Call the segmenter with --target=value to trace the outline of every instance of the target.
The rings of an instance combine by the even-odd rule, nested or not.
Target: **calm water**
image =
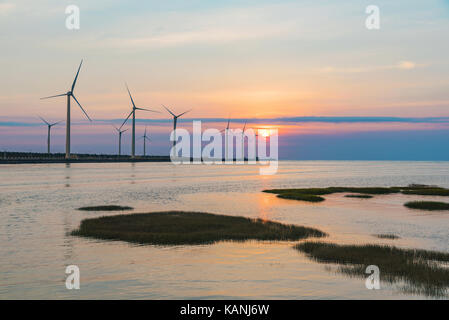
[[[292,248],[292,243],[274,242],[219,243],[214,245],[166,247],[160,246],[138,246],[120,242],[109,242],[72,237],[66,234],[76,228],[82,219],[106,214],[76,211],[79,206],[107,204],[132,205],[135,213],[159,210],[191,210],[263,218],[283,222],[316,227],[330,234],[326,240],[342,243],[386,243],[404,247],[415,247],[449,252],[449,213],[425,213],[404,208],[402,204],[408,200],[423,198],[418,196],[395,195],[377,196],[370,200],[344,198],[341,194],[329,195],[324,203],[312,204],[279,199],[273,195],[259,192],[267,188],[345,186],[388,186],[414,183],[435,184],[449,188],[449,162],[365,162],[293,161],[281,162],[278,174],[273,176],[259,176],[257,166],[175,166],[169,163],[103,164],[0,165],[0,298],[66,298],[70,299],[87,298],[179,299],[184,298],[225,298],[240,299],[265,298],[280,299],[343,298],[390,299],[406,298],[419,299],[423,296],[405,295],[395,288],[382,284],[382,290],[366,290],[363,279],[348,278],[310,260]],[[76,264],[81,269],[81,290],[67,290],[65,286],[65,266]],[[371,236],[378,233],[393,233],[401,236],[400,240],[380,240]]]

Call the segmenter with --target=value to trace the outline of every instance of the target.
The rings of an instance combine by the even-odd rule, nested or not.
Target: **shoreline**
[[[11,152],[3,152],[0,158],[0,164],[42,164],[65,163],[112,163],[135,162],[171,162],[170,156],[137,156],[133,158],[128,155],[124,155],[120,156],[116,155],[108,154],[101,155],[97,154],[72,154],[72,157],[68,159],[65,158],[65,154],[61,153],[48,154],[44,153]]]
[[[116,159],[112,158],[106,159],[49,159],[8,159],[6,160],[0,159],[0,164],[47,164],[70,163],[121,163],[144,162],[170,162],[170,157],[157,157],[153,158]]]

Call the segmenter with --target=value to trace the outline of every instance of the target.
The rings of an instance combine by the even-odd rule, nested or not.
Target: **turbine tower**
[[[64,121],[59,121],[54,123],[50,123],[48,122],[43,118],[39,116],[40,119],[48,126],[47,143],[47,153],[50,154],[50,136],[51,128],[56,125]]]
[[[245,139],[244,141],[245,132],[247,121],[245,121],[242,132],[242,152],[243,162],[245,159]]]
[[[89,121],[93,121],[91,119],[78,101],[74,95],[74,91],[79,72],[83,62],[83,60],[82,59],[74,80],[71,87],[70,91],[66,93],[45,97],[40,99],[46,99],[63,96],[67,96],[67,107],[66,128],[66,153],[65,158],[68,159],[70,158],[70,125],[71,127],[70,117],[71,113],[70,112],[70,106],[71,98],[73,98],[85,115]]]
[[[146,140],[151,141],[151,140],[147,135],[147,127],[145,127],[144,135],[140,137],[143,138],[143,156],[146,156]]]
[[[119,135],[118,146],[118,155],[121,156],[121,142],[122,134],[128,130],[129,129],[121,130],[121,128],[122,127],[118,128],[114,126],[113,127],[115,128]]]
[[[133,108],[132,110],[121,126],[122,127],[127,121],[131,115],[133,116],[132,119],[132,156],[134,159],[135,155],[135,119],[136,117],[135,112],[136,110],[140,110],[158,113],[160,113],[160,112],[143,108],[137,107],[136,106],[132,97],[129,89],[127,85],[128,84],[125,84],[131,101],[133,106]]]
[[[178,118],[191,111],[193,109],[191,109],[180,114],[176,115],[169,109],[164,105],[163,106],[173,117],[173,130],[175,133],[173,144],[174,152],[175,157],[176,155],[176,150],[175,148],[177,140],[176,137],[176,131],[177,122]]]

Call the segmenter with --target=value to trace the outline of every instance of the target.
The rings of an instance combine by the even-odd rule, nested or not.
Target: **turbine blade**
[[[45,119],[40,116],[38,116],[40,119],[48,125],[50,125],[50,123],[48,123]]]
[[[245,121],[243,129],[243,133],[245,130],[247,122]]]
[[[161,112],[153,110],[137,107],[134,109],[139,110],[147,111],[152,112],[159,113]]]
[[[120,131],[123,133],[129,130],[130,129],[126,129],[124,130]]]
[[[81,67],[83,62],[83,61],[82,59],[80,64],[76,75],[71,88],[71,92],[73,93],[75,86],[79,73]]]
[[[176,117],[176,115],[164,105],[162,105],[172,116]]]
[[[180,117],[185,114],[193,110],[191,109],[187,111],[185,111],[185,112],[178,115],[177,117]]]
[[[129,94],[129,96],[131,100],[133,107],[134,108],[136,108],[135,104],[132,97],[129,89],[127,84],[125,83],[127,90]]]
[[[54,126],[60,123],[65,122],[63,121],[60,121],[56,122],[50,125],[50,126]]]
[[[66,93],[62,94],[50,96],[48,96],[46,97],[40,98],[41,100],[44,99],[52,98],[56,97],[65,96],[68,94]]]
[[[72,96],[79,106],[85,115],[88,119],[89,121],[93,121],[91,119],[81,105],[73,94],[72,95]]]
[[[124,121],[120,127],[120,130],[123,126],[127,121],[134,111],[135,110],[131,111],[130,113]]]

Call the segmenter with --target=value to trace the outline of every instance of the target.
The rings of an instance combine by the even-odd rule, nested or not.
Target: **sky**
[[[146,124],[152,138],[150,153],[167,154],[170,146],[169,137],[171,122],[161,104],[169,106],[177,113],[193,109],[179,125],[191,130],[191,120],[203,120],[204,127],[224,128],[228,117],[232,118],[231,127],[241,128],[246,120],[253,126],[279,129],[280,157],[288,159],[385,160],[449,160],[449,94],[449,0],[369,1],[354,0],[344,1],[269,1],[265,0],[115,1],[6,0],[0,2],[0,150],[45,152],[47,131],[37,115],[52,121],[65,120],[66,98],[43,100],[38,98],[69,91],[80,60],[84,59],[75,92],[78,99],[94,121],[90,124],[75,105],[72,109],[72,152],[114,153],[117,149],[117,136],[110,123],[119,125],[132,109],[125,87],[127,81],[137,105],[160,111],[160,114],[138,112],[138,135],[142,135]],[[367,5],[377,5],[380,10],[380,30],[368,30],[365,26]],[[73,4],[80,8],[80,30],[67,30],[65,8]],[[53,151],[64,152],[64,123],[52,130]],[[130,152],[130,134],[128,130],[123,137],[123,151]],[[143,148],[139,139],[137,153]]]

